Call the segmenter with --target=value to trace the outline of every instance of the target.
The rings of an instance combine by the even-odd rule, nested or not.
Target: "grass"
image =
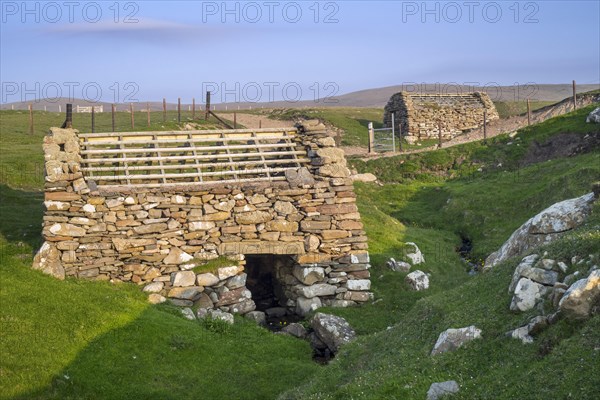
[[[228,257],[224,256],[220,256],[216,258],[208,261],[202,261],[195,259],[190,260],[190,263],[198,263],[201,265],[198,265],[192,269],[195,273],[215,273],[218,269],[223,267],[227,267],[238,264],[237,261],[233,260]]]
[[[525,114],[527,111],[527,101],[495,101],[494,104],[499,115],[501,119],[504,119]],[[531,101],[530,104],[531,110],[532,112],[549,105],[557,103],[553,101]]]
[[[354,163],[359,170],[375,172],[386,185],[356,184],[357,201],[369,240],[372,286],[377,301],[359,307],[321,310],[346,317],[359,334],[358,341],[345,347],[329,367],[314,365],[308,343],[274,334],[238,317],[234,326],[187,321],[174,306],[150,306],[136,285],[74,280],[58,281],[29,268],[34,250],[39,246],[42,211],[41,178],[21,174],[22,167],[41,162],[42,130],[29,137],[2,119],[2,148],[9,152],[8,162],[2,153],[0,191],[0,399],[174,398],[299,399],[423,399],[431,382],[455,379],[462,387],[457,399],[480,399],[595,398],[599,385],[600,315],[581,323],[560,322],[536,337],[534,344],[526,346],[505,336],[505,332],[526,323],[537,311],[520,314],[510,313],[507,288],[517,260],[509,260],[486,274],[471,277],[455,250],[465,235],[474,241],[474,256],[481,257],[496,249],[519,224],[551,203],[585,193],[600,174],[600,151],[522,167],[520,163],[532,141],[542,142],[560,132],[589,133],[598,128],[580,122],[587,110],[581,110],[520,131],[516,138],[501,136],[487,143],[473,143],[427,153]],[[573,255],[599,254],[600,235],[600,205],[586,225],[546,247],[550,257],[568,262]],[[423,292],[410,291],[404,281],[405,273],[394,273],[384,266],[388,257],[402,258],[407,240],[417,242],[427,261],[418,268],[431,274],[431,288]],[[474,324],[483,330],[483,338],[455,352],[432,358],[428,355],[441,330]],[[224,260],[217,259],[200,268],[217,269]]]

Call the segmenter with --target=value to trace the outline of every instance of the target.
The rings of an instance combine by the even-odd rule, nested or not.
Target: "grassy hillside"
[[[372,264],[371,276],[376,302],[362,307],[324,310],[346,317],[359,334],[357,342],[345,347],[329,367],[314,364],[308,343],[269,332],[239,318],[233,327],[187,321],[173,307],[149,305],[135,285],[68,280],[61,282],[30,269],[33,251],[39,246],[42,211],[41,175],[21,177],[23,167],[42,163],[41,138],[45,129],[26,140],[18,128],[2,123],[2,150],[8,150],[9,160],[2,155],[0,190],[0,399],[228,398],[253,399],[423,399],[431,382],[454,379],[462,386],[457,399],[483,399],[592,398],[600,384],[600,316],[584,323],[560,323],[543,332],[531,346],[503,336],[506,331],[524,324],[535,313],[515,314],[509,312],[510,297],[506,291],[517,260],[510,260],[487,274],[471,276],[455,250],[465,235],[474,241],[474,257],[481,258],[498,247],[518,225],[553,202],[589,192],[591,182],[600,179],[600,149],[594,148],[589,153],[523,165],[531,146],[567,131],[580,135],[598,132],[598,127],[580,122],[589,108],[522,130],[515,139],[503,135],[487,143],[473,143],[428,153],[353,163],[361,171],[374,171],[386,185],[356,184],[358,203],[369,239]],[[390,272],[384,265],[389,256],[400,258],[406,241],[415,241],[425,254],[426,263],[419,268],[431,274],[431,288],[424,292],[411,292],[403,281],[406,274]],[[596,206],[593,217],[586,226],[546,248],[551,256],[567,261],[574,255],[599,254],[600,235],[600,206]],[[441,330],[472,324],[483,329],[483,338],[454,353],[431,358],[428,354]]]

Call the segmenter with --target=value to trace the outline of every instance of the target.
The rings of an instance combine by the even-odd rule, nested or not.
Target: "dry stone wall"
[[[409,143],[414,143],[420,140],[439,137],[439,125],[441,121],[442,139],[449,139],[463,132],[477,128],[483,125],[484,111],[487,111],[487,121],[491,122],[500,118],[493,103],[487,94],[479,92],[453,95],[447,94],[420,94],[405,92],[400,92],[392,96],[384,110],[384,125],[388,127],[392,126],[392,112],[394,115],[395,131],[401,133]]]
[[[52,128],[44,140],[46,174],[43,231],[44,243],[34,260],[34,267],[61,279],[65,277],[130,282],[143,286],[154,302],[168,299],[181,306],[195,305],[243,314],[255,309],[252,293],[246,287],[245,259],[248,254],[280,254],[287,260],[276,267],[276,277],[284,294],[280,305],[303,314],[324,305],[346,306],[371,300],[367,240],[355,201],[355,195],[343,151],[337,149],[321,123],[310,122],[298,127],[297,146],[306,150],[311,162],[305,167],[287,170],[285,181],[220,185],[192,184],[166,188],[146,189],[140,188],[111,192],[89,186],[81,169],[78,130]],[[207,270],[201,266],[219,257],[218,267]]]

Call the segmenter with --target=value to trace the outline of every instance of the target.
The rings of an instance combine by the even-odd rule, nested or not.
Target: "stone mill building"
[[[44,141],[46,176],[43,227],[44,244],[34,259],[34,267],[61,279],[66,277],[135,283],[161,300],[168,299],[181,306],[197,306],[240,314],[275,306],[302,315],[323,305],[343,307],[371,300],[367,243],[343,151],[337,148],[323,125],[316,121],[308,121],[294,128],[156,132],[100,133],[80,133],[76,130],[52,128]]]
[[[442,139],[449,139],[464,132],[484,126],[484,113],[488,123],[500,118],[493,103],[486,93],[480,92],[453,94],[423,94],[408,92],[399,92],[392,96],[385,107],[383,124],[387,127],[392,127],[392,112],[394,116],[395,132],[402,135],[409,143],[414,143],[420,140],[438,138],[441,125]]]

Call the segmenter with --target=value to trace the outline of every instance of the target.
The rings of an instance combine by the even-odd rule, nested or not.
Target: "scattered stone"
[[[377,178],[374,174],[370,173],[364,173],[360,174],[357,174],[351,175],[351,177],[353,181],[366,182],[376,182]]]
[[[302,325],[298,323],[290,323],[290,324],[281,329],[281,332],[298,338],[303,339],[307,337],[308,333],[305,327]]]
[[[418,291],[425,290],[429,288],[429,279],[427,275],[423,271],[417,270],[408,274],[405,279],[405,282],[409,284],[412,290]]]
[[[243,315],[247,318],[254,321],[259,325],[264,326],[266,325],[266,316],[264,312],[260,311],[251,311]]]
[[[220,310],[216,309],[209,309],[207,313],[207,316],[215,320],[221,320],[226,322],[229,324],[234,324],[234,316],[230,313],[224,312]]]
[[[521,273],[525,270],[532,267],[535,262],[539,256],[535,254],[533,254],[523,258],[522,260],[516,268],[513,274],[511,283],[509,286],[509,293],[513,293],[519,280],[522,277]]]
[[[458,392],[459,390],[459,386],[457,382],[452,380],[453,381],[449,381],[432,383],[428,391],[426,400],[437,400],[441,398]]]
[[[589,113],[586,119],[586,123],[595,123],[600,124],[600,106]]]
[[[558,277],[558,273],[554,271],[549,271],[544,269],[532,267],[526,269],[521,272],[521,276],[531,279],[533,281],[540,283],[544,285],[551,286],[557,281]]]
[[[412,265],[404,261],[397,261],[393,258],[391,258],[387,261],[386,265],[393,271],[400,272],[408,272]]]
[[[432,356],[442,353],[455,350],[461,347],[465,344],[476,339],[481,338],[481,330],[472,325],[467,327],[456,329],[449,329],[441,333],[438,338],[431,353]]]
[[[194,314],[193,310],[190,308],[186,307],[181,309],[181,312],[186,319],[191,320],[196,320],[196,316]]]
[[[600,270],[594,269],[586,279],[580,279],[571,285],[562,298],[559,304],[559,308],[565,317],[572,319],[586,319],[590,317],[593,312],[598,312],[600,307]]]
[[[527,325],[515,329],[511,331],[507,332],[507,336],[508,336],[515,339],[521,340],[523,344],[530,344],[534,341],[533,337],[529,335],[529,333],[528,326]]]
[[[65,271],[60,260],[60,253],[55,244],[48,242],[44,242],[33,259],[32,269],[39,270],[60,280],[65,280]]]
[[[337,353],[341,345],[351,342],[356,337],[356,333],[345,319],[341,317],[329,314],[317,313],[311,318],[310,323],[312,328],[319,339],[328,346],[332,353]]]
[[[406,256],[409,260],[412,265],[417,265],[425,262],[424,257],[420,250],[416,244],[412,242],[406,242],[405,244],[413,248],[413,251],[406,254]]]
[[[151,304],[158,304],[166,302],[167,300],[165,297],[157,293],[153,293],[149,295],[148,300]]]
[[[537,303],[545,294],[547,289],[542,285],[527,278],[521,278],[517,283],[511,303],[510,308],[511,311],[526,311],[534,308]]]
[[[321,307],[322,307],[322,300],[318,297],[309,298],[301,297],[296,298],[296,314],[297,314],[303,317]]]

